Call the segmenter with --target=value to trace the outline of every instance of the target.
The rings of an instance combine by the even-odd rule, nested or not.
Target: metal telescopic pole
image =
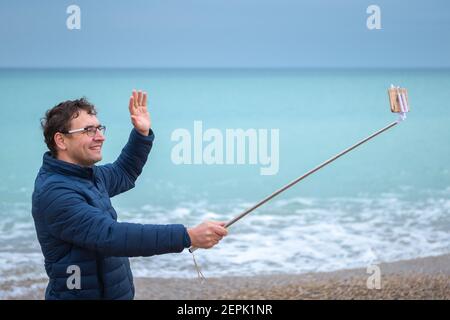
[[[393,127],[398,124],[401,120],[400,119],[396,121],[379,130],[362,140],[358,142],[352,146],[346,149],[304,174],[271,194],[250,208],[246,210],[231,220],[226,223],[225,228],[229,227],[241,219],[248,214],[267,202],[281,193],[290,188],[305,178],[319,170],[337,159],[347,153],[366,142],[387,130]],[[198,248],[192,246],[189,250],[191,253],[198,249]]]

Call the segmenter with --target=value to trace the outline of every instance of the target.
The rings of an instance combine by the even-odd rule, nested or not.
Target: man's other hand
[[[224,227],[226,223],[224,222],[206,221],[196,226],[187,230],[191,240],[191,246],[199,248],[210,248],[217,244],[222,238],[228,234],[228,230]]]

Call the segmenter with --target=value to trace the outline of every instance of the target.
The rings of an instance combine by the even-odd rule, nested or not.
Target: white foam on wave
[[[33,283],[33,284],[25,286],[14,286],[12,287],[8,290],[0,290],[0,300],[5,300],[15,298],[21,298],[26,297],[30,294],[37,292],[39,289],[39,292],[44,292],[47,285],[47,283]],[[42,294],[41,298],[44,298]]]
[[[10,252],[0,251],[0,299],[6,299],[23,296],[38,290],[42,291],[45,286],[42,282],[46,277],[44,266],[44,260],[42,254],[39,252]]]
[[[384,194],[378,198],[361,197],[357,198],[306,199],[298,198],[277,201],[253,214],[230,228],[230,235],[215,249],[197,251],[198,259],[208,276],[237,275],[248,275],[272,273],[300,273],[312,271],[330,271],[346,268],[363,267],[373,263],[386,262],[441,254],[450,252],[450,240],[448,236],[450,229],[450,201],[445,191],[436,198],[428,198],[420,200],[406,200],[395,194]],[[193,276],[189,260],[185,255],[170,255],[155,258],[150,262],[144,259],[136,259],[133,264],[140,276]]]

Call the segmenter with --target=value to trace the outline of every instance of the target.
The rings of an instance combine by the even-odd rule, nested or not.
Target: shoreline
[[[345,269],[336,271],[298,274],[281,274],[209,278],[202,284],[198,278],[143,278],[135,277],[136,300],[152,300],[169,299],[180,300],[251,299],[255,300],[264,299],[407,299],[450,299],[450,254],[377,264],[380,275],[380,289],[375,288],[369,289],[367,283],[373,272],[369,274],[367,268]],[[9,291],[12,295],[4,294],[0,299],[43,299],[47,279],[38,279],[15,282],[9,281],[1,285],[0,291]],[[29,288],[28,292],[20,293],[16,287]]]

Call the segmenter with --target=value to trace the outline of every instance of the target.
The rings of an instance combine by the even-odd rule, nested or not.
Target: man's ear
[[[66,138],[62,133],[58,132],[54,134],[54,139],[57,149],[62,150],[66,150],[67,148],[65,141],[65,137]]]

